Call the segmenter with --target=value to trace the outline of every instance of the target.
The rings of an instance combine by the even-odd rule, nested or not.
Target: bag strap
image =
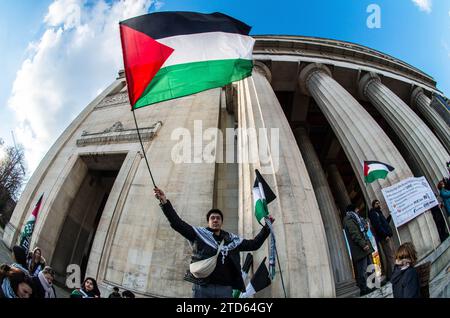
[[[224,243],[224,240],[222,240],[217,250],[217,252],[215,256],[217,257],[218,256],[220,252],[222,247],[223,247]]]

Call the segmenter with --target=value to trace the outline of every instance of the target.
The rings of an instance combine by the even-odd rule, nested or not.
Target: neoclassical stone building
[[[342,230],[342,211],[350,201],[363,207],[377,197],[384,203],[381,189],[413,175],[426,177],[433,187],[447,174],[445,163],[450,160],[449,105],[431,77],[407,63],[360,45],[327,39],[287,36],[257,36],[254,51],[255,66],[253,76],[228,86],[142,108],[136,111],[146,151],[157,185],[164,190],[184,220],[195,225],[205,225],[205,212],[213,207],[222,209],[225,216],[225,228],[247,238],[253,237],[260,228],[253,215],[252,187],[255,169],[260,169],[278,197],[269,207],[276,220],[275,225],[278,250],[288,297],[338,297],[354,295],[355,284]],[[129,289],[142,297],[190,297],[191,285],[182,279],[189,263],[191,249],[187,241],[171,229],[152,194],[152,186],[138,140],[128,100],[123,72],[119,77],[81,112],[52,146],[28,183],[5,231],[3,241],[10,247],[16,243],[22,227],[41,193],[46,193],[31,244],[40,248],[63,282],[68,264],[79,264],[83,274],[95,277],[105,293],[113,286]],[[240,157],[255,145],[240,135],[230,137],[225,133],[228,128],[266,128],[267,134],[257,135],[258,143],[274,138],[270,130],[274,127],[280,143],[269,149],[267,158],[250,161],[235,160],[195,161],[196,149],[192,147],[192,163],[174,161],[181,139],[173,134],[180,127],[193,136],[198,136],[199,122],[201,133],[208,128],[218,128],[226,139],[213,150],[217,157]],[[431,212],[427,212],[398,229],[397,242],[414,241],[421,258],[432,257],[436,264],[449,261],[448,241],[441,244]],[[362,160],[377,160],[391,164],[396,169],[387,179],[364,185]],[[272,285],[260,294],[266,297],[283,297],[283,292],[278,274]],[[256,267],[267,252],[267,242],[254,256]],[[212,140],[203,139],[203,147]]]

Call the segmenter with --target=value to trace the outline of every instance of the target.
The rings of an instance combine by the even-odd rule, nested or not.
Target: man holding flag
[[[184,237],[189,240],[193,248],[193,252],[190,269],[187,272],[184,279],[194,284],[193,289],[193,298],[231,298],[233,289],[242,291],[246,291],[241,271],[239,251],[253,251],[259,249],[270,234],[270,230],[268,224],[264,225],[258,235],[252,240],[243,239],[233,233],[229,233],[221,229],[223,224],[223,215],[221,211],[217,209],[211,209],[206,216],[208,227],[195,227],[190,225],[181,219],[176,212],[162,190],[155,188],[154,191],[156,198],[160,201],[160,205],[172,228]],[[205,277],[192,273],[192,265],[196,263],[198,264],[207,260],[213,260],[213,271]],[[272,224],[275,219],[269,215],[268,218]]]
[[[239,252],[258,250],[269,235],[274,219],[268,215],[266,205],[269,201],[263,198],[258,203],[258,221],[264,218],[265,224],[258,235],[252,240],[243,239],[234,234],[222,230],[223,214],[219,209],[211,209],[206,216],[208,227],[194,227],[185,222],[179,217],[162,190],[158,189],[152,175],[141,138],[134,110],[143,107],[175,98],[186,96],[225,85],[251,76],[253,67],[252,53],[255,40],[249,34],[251,27],[236,19],[221,13],[206,14],[193,12],[158,12],[125,20],[120,23],[120,31],[124,64],[130,102],[142,150],[154,187],[155,196],[159,199],[160,205],[172,228],[190,241],[193,247],[193,253],[191,265],[184,278],[194,284],[193,293],[194,298],[231,298],[233,290],[246,291],[241,272]]]

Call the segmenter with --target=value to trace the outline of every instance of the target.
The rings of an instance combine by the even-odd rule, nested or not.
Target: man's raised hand
[[[272,225],[275,221],[275,218],[271,215],[269,215],[266,217],[271,223]]]
[[[154,194],[157,199],[163,204],[167,203],[167,201],[166,197],[164,193],[161,189],[157,188],[154,188]]]

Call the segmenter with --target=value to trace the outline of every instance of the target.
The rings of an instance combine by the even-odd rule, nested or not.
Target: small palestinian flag
[[[251,253],[248,253],[245,260],[241,270],[242,274],[242,278],[245,284],[245,281],[247,278],[250,267],[253,265],[253,257]],[[239,298],[241,293],[240,290],[235,289],[234,291],[233,289],[233,298]]]
[[[255,215],[259,223],[265,217],[269,215],[269,212],[267,206],[269,203],[276,199],[276,196],[271,189],[258,170],[255,170],[256,176],[252,190],[253,194],[255,213]]]
[[[366,183],[371,183],[376,180],[379,179],[385,179],[388,173],[393,171],[394,169],[393,167],[385,163],[384,163],[377,161],[364,161],[363,168],[364,166],[364,178]]]
[[[43,195],[45,194],[42,194],[32,212],[21,234],[20,241],[19,245],[25,249],[27,254],[28,253],[31,239],[34,228],[35,223],[42,203]]]
[[[252,53],[255,40],[248,35],[251,27],[233,18],[221,13],[204,14],[192,12],[159,12],[128,19],[120,23],[120,30],[124,63],[130,101],[133,109],[167,100],[192,94],[213,88],[224,86],[234,81],[240,80],[251,75],[253,66]]]
[[[246,291],[240,295],[240,298],[247,298],[262,290],[267,287],[271,284],[271,280],[269,276],[269,272],[265,264],[265,262],[266,258],[264,258],[260,265],[254,274],[246,288]]]

